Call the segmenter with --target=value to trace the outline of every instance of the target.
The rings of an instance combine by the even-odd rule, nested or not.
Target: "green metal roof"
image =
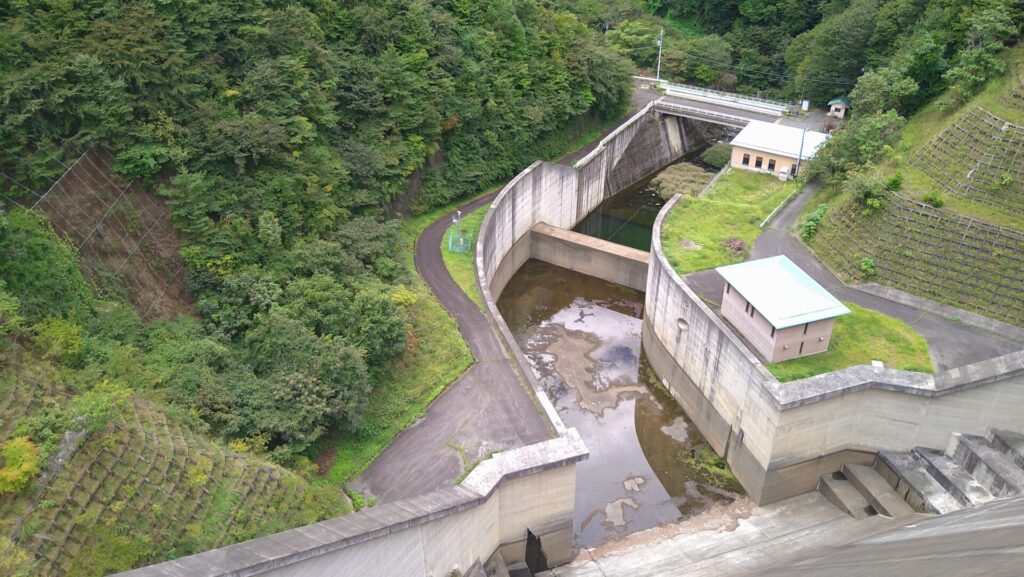
[[[834,104],[841,104],[847,108],[852,108],[846,96],[842,95],[832,99],[828,102],[828,106],[832,106]]]

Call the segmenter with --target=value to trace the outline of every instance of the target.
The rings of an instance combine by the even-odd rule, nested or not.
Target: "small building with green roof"
[[[832,99],[828,102],[828,107],[829,109],[828,116],[839,119],[843,119],[851,107],[848,98],[844,95],[842,95]]]

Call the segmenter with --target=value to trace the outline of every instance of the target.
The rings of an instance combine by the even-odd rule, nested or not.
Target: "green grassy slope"
[[[968,175],[980,156],[967,147],[945,146],[946,154],[937,160],[919,156],[919,151],[956,134],[1011,156],[1024,154],[1003,131],[978,127],[964,131],[971,117],[989,118],[978,106],[1009,121],[1024,124],[1024,99],[1012,97],[1012,90],[1020,88],[1021,79],[1016,73],[1024,63],[1024,46],[1003,53],[1009,67],[1009,74],[991,82],[982,94],[956,111],[942,111],[936,101],[911,118],[896,151],[879,168],[883,178],[902,173],[904,181],[899,196],[890,194],[881,210],[868,212],[850,197],[824,186],[809,208],[827,200],[831,206],[816,236],[809,242],[817,254],[848,282],[878,282],[995,319],[1024,326],[1024,219],[1009,210],[966,197],[954,196],[938,184],[934,175]],[[938,192],[945,203],[940,209],[919,202],[927,192]],[[874,261],[876,276],[866,276],[859,265],[865,257]],[[980,183],[972,174],[970,182]]]
[[[662,243],[667,259],[680,274],[726,265],[743,261],[761,231],[760,224],[778,205],[797,189],[797,183],[780,181],[775,177],[733,168],[720,179],[703,198],[682,198],[666,218],[662,230]]]
[[[1024,127],[1024,98],[1012,96],[1014,91],[1024,95],[1024,45],[1004,51],[999,57],[1007,64],[1007,73],[990,81],[983,92],[961,108],[954,110],[944,110],[941,104],[945,97],[941,96],[910,118],[894,154],[888,157],[879,167],[881,173],[887,178],[898,173],[904,177],[903,195],[919,200],[928,192],[939,193],[945,202],[945,208],[953,212],[1003,226],[1024,230],[1024,218],[991,205],[951,194],[931,176],[922,170],[919,152],[937,141],[944,133],[955,134],[957,125],[976,107],[980,107],[1006,121]],[[965,180],[976,165],[977,155],[964,151],[943,159],[943,169]]]
[[[37,558],[29,573],[34,576],[99,576],[240,541],[345,513],[351,508],[339,490],[324,483],[312,483],[297,474],[249,454],[234,451],[195,432],[180,419],[164,413],[156,403],[135,397],[112,423],[91,433],[45,489],[37,481],[18,493],[0,495],[0,530],[5,536],[17,527],[16,546]],[[61,386],[61,369],[25,356],[0,374],[0,438],[7,437],[21,418],[38,415],[67,398],[70,391]]]

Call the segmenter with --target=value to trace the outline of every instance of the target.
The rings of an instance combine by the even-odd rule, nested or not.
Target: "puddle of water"
[[[575,547],[587,547],[698,513],[715,504],[734,500],[740,490],[726,470],[717,466],[717,457],[671,397],[657,386],[657,379],[647,365],[641,350],[643,295],[639,292],[531,259],[511,280],[497,304],[565,424],[580,431],[591,457],[577,466]]]

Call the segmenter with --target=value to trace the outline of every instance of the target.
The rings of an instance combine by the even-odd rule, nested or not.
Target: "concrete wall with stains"
[[[461,484],[310,525],[202,553],[118,574],[122,577],[320,577],[328,575],[357,575],[361,577],[448,577],[455,570],[465,573],[472,565],[484,562],[497,552],[513,567],[523,564],[528,529],[540,538],[550,565],[566,564],[571,556],[573,515],[575,502],[575,465],[588,454],[576,431],[570,430],[558,438],[500,453],[479,464]]]
[[[843,463],[869,463],[878,450],[906,451],[918,446],[942,449],[953,432],[985,435],[992,429],[1024,431],[1024,350],[932,375],[861,365],[792,382],[779,383],[728,326],[693,291],[672,268],[664,254],[660,236],[663,220],[679,199],[678,195],[663,207],[654,227],[645,306],[643,345],[652,367],[714,448],[727,462],[750,496],[762,504],[814,490],[819,476],[838,470]]]

